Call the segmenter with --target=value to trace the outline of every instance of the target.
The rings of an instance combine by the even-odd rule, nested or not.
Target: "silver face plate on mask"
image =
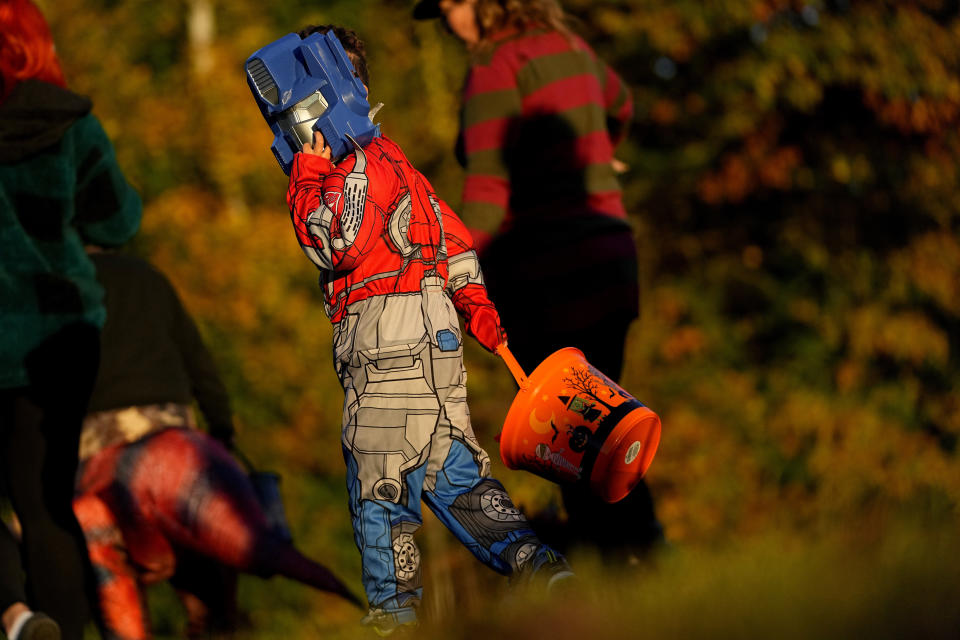
[[[308,143],[313,144],[313,125],[316,121],[328,108],[328,103],[321,93],[317,90],[285,111],[278,121],[281,128],[291,133],[297,141],[299,149]]]

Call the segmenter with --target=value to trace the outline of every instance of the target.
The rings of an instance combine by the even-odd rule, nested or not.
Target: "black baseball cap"
[[[441,0],[420,0],[415,6],[413,12],[413,18],[417,20],[425,20],[438,18],[443,15],[439,6]]]

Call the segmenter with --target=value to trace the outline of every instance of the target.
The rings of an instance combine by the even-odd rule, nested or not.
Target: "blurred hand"
[[[317,155],[332,161],[332,155],[330,147],[326,145],[325,140],[320,131],[316,130],[314,132],[313,144],[307,143],[303,145],[301,152],[311,155]]]
[[[615,173],[619,175],[626,173],[629,169],[629,165],[620,160],[616,158],[612,158],[611,165]]]

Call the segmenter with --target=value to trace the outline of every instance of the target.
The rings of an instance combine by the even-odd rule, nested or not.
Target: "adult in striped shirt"
[[[414,9],[415,19],[442,17],[449,30],[466,46],[472,58],[464,87],[457,155],[466,170],[461,215],[474,236],[491,296],[511,337],[510,348],[528,372],[555,350],[569,346],[581,348],[590,363],[615,380],[622,374],[624,345],[629,325],[637,317],[639,304],[636,246],[624,206],[617,174],[625,167],[614,158],[614,149],[624,138],[634,109],[630,91],[616,73],[578,36],[568,28],[563,11],[555,0],[421,0]],[[625,501],[608,506],[581,487],[563,487],[563,498],[569,517],[567,532],[572,542],[593,544],[612,553],[641,550],[663,538],[647,486],[642,482]]]

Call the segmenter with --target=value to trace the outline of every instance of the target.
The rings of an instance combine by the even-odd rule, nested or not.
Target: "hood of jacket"
[[[89,99],[52,84],[36,80],[27,80],[20,83],[0,106],[0,163],[11,164],[29,157],[57,143],[75,121],[90,112],[92,105]]]

